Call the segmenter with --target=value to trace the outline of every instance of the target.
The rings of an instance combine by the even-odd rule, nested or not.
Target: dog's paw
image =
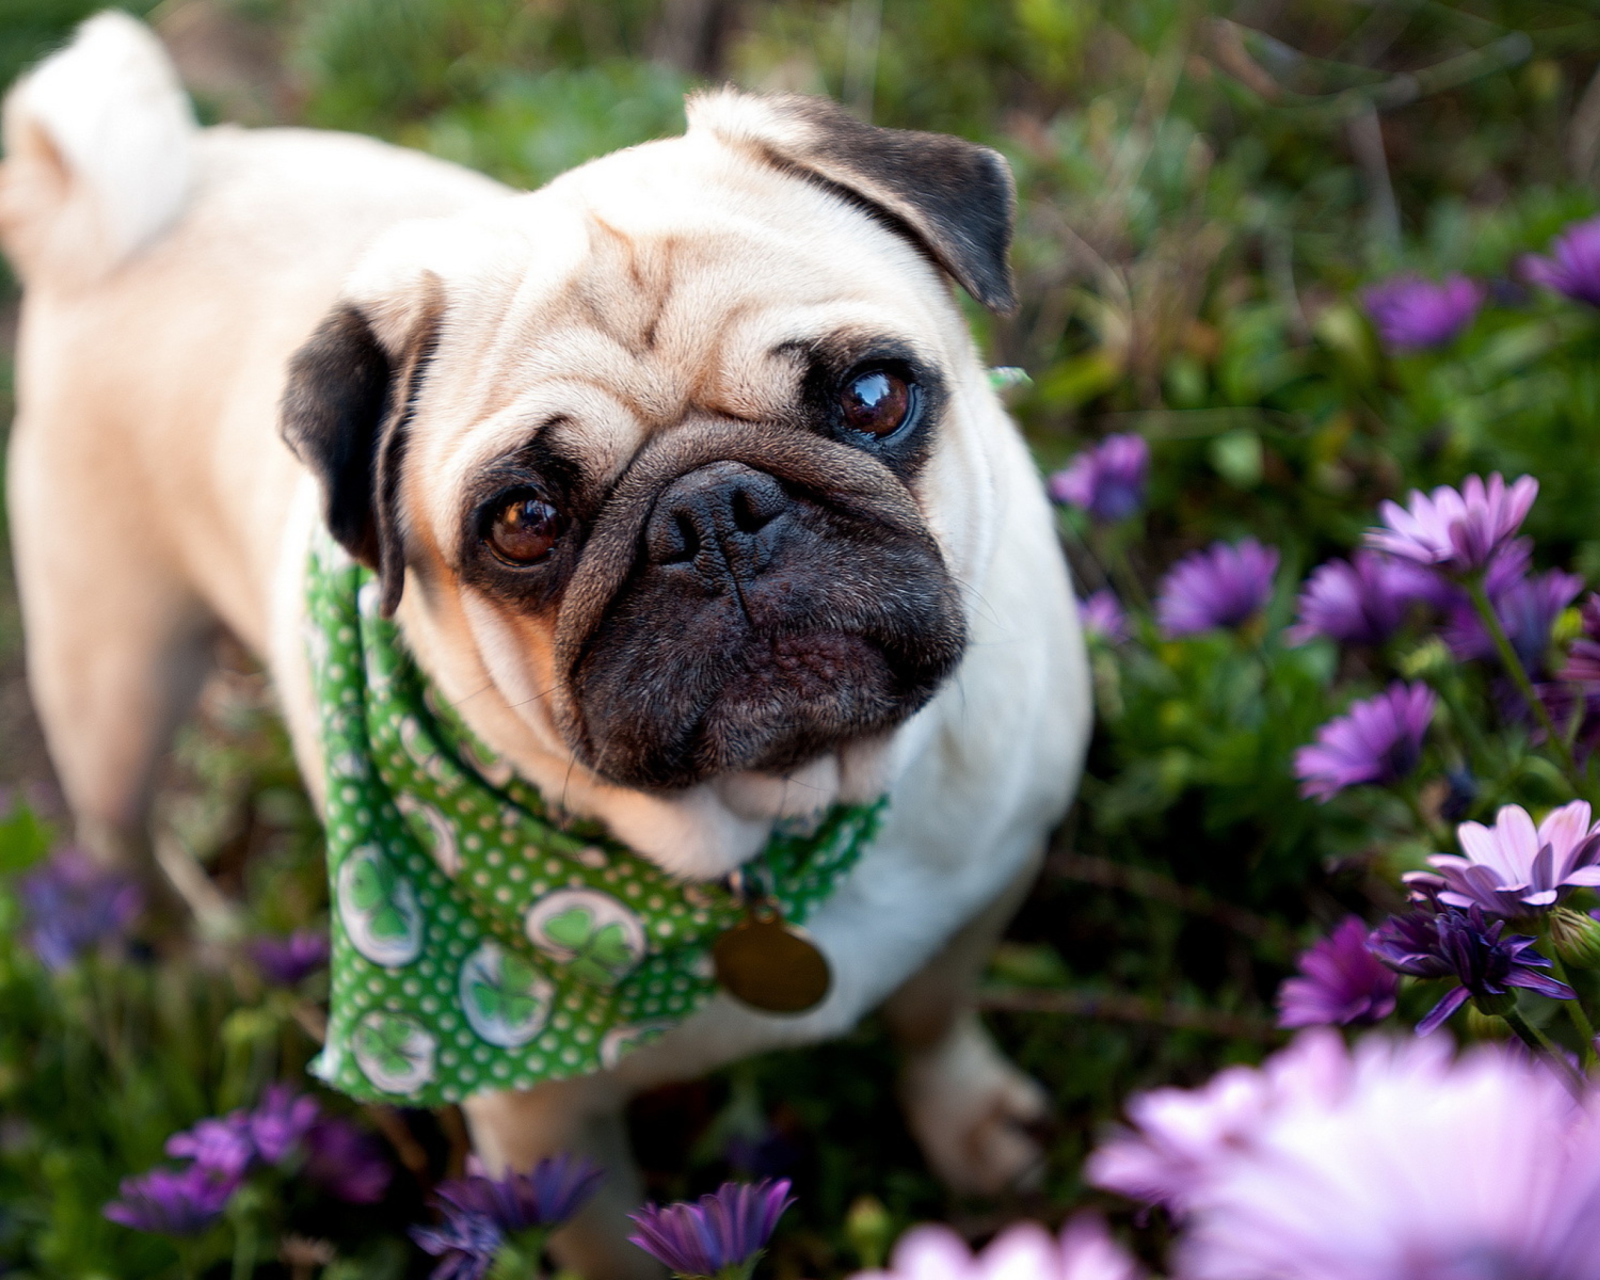
[[[903,1101],[909,1125],[931,1167],[955,1192],[988,1195],[1035,1184],[1043,1173],[1044,1148],[1029,1130],[1045,1120],[1051,1108],[1043,1088],[1003,1057],[974,1016],[968,1016],[935,1047],[915,1054],[907,1063],[902,1084]]]

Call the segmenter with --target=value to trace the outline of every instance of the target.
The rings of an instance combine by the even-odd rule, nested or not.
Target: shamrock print
[[[637,917],[615,898],[594,890],[566,890],[548,894],[526,916],[526,931],[536,946],[565,963],[573,975],[589,985],[611,987],[633,967],[645,953],[644,929]]]
[[[676,1024],[670,1020],[657,1019],[641,1023],[616,1026],[606,1033],[601,1042],[600,1051],[601,1065],[608,1070],[615,1068],[624,1056],[654,1041]]]
[[[437,809],[404,792],[394,795],[396,804],[424,845],[429,848],[434,860],[445,874],[453,879],[461,873],[462,861],[454,831],[448,819]]]
[[[530,1041],[544,1026],[551,1006],[553,987],[524,959],[488,939],[466,958],[461,968],[459,996],[462,1010],[473,1031],[487,1043],[512,1048]]]
[[[431,1081],[434,1073],[435,1038],[414,1019],[382,1010],[372,1010],[358,1022],[351,1037],[351,1046],[358,1065],[372,1083],[387,1093],[410,1094]]]
[[[422,944],[424,922],[412,886],[375,845],[366,845],[352,851],[340,867],[337,877],[337,897],[341,921],[356,950],[374,963],[390,967],[407,964],[417,956]]]

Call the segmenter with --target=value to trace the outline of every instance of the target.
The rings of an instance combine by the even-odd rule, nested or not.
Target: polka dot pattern
[[[308,651],[320,709],[327,785],[328,870],[333,901],[333,970],[327,1043],[311,1069],[331,1085],[358,1099],[438,1107],[482,1091],[531,1088],[541,1082],[608,1068],[700,1007],[714,992],[709,947],[744,914],[736,897],[720,884],[683,884],[611,838],[599,824],[557,820],[536,791],[493,755],[423,680],[392,623],[379,617],[372,576],[322,533],[308,563]],[[886,799],[870,806],[836,806],[809,830],[780,830],[748,868],[791,921],[802,922],[850,871],[877,830]]]

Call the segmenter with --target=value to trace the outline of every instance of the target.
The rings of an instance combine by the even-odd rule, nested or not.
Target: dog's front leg
[[[643,1185],[630,1151],[622,1114],[627,1094],[608,1076],[589,1076],[544,1084],[530,1091],[483,1094],[463,1102],[475,1150],[495,1177],[509,1168],[526,1172],[540,1159],[565,1151],[586,1156],[603,1166],[607,1176],[599,1191],[571,1223],[552,1237],[551,1249],[558,1262],[589,1280],[660,1280],[663,1272],[649,1256],[625,1240],[632,1225],[625,1215],[643,1202]]]
[[[1050,1107],[1043,1089],[1003,1056],[978,1018],[975,1000],[978,982],[994,946],[1034,881],[1040,861],[1035,857],[998,898],[951,940],[944,950],[903,984],[882,1007],[885,1020],[905,1055],[900,1095],[909,1126],[933,1170],[956,1192],[990,1195],[1036,1178],[1042,1170],[1043,1148],[1028,1130],[1045,1119]]]

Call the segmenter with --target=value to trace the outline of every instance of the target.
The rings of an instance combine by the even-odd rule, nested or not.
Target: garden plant
[[[924,1170],[892,1104],[896,1066],[884,1032],[871,1021],[837,1045],[758,1059],[636,1101],[629,1120],[649,1185],[634,1242],[677,1276],[1258,1280],[1600,1280],[1600,134],[1600,15],[1587,0],[1265,0],[1261,3],[1059,0],[170,0],[136,5],[178,51],[202,116],[369,131],[531,186],[592,155],[680,128],[682,92],[726,77],[754,89],[828,93],[877,123],[957,132],[1001,149],[1018,178],[1017,315],[971,318],[1050,489],[1081,603],[1098,720],[1078,801],[988,973],[982,997],[992,1031],[1052,1097],[1046,1161],[1028,1185],[995,1202],[953,1198]],[[258,671],[228,646],[164,783],[153,839],[163,863],[193,877],[184,910],[80,853],[25,712],[14,592],[0,571],[0,1276],[475,1280],[552,1274],[545,1241],[594,1191],[600,1172],[573,1155],[493,1178],[472,1159],[460,1114],[355,1106],[306,1076],[324,1029],[327,900],[319,832]],[[14,0],[0,11],[0,80],[12,77],[97,6],[77,0]]]

